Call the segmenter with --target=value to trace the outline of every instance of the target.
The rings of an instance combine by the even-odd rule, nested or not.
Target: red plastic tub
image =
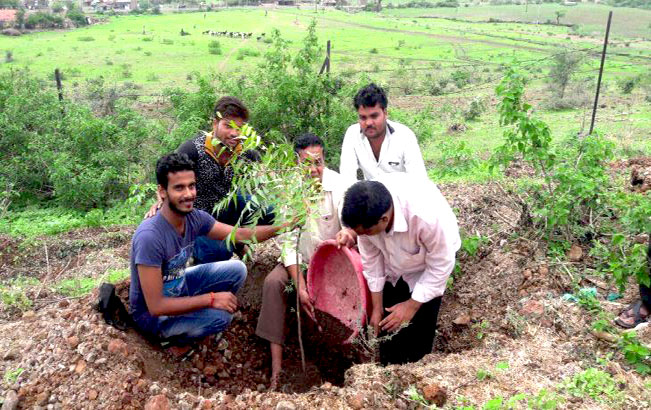
[[[318,247],[310,261],[307,277],[307,283],[308,293],[315,303],[314,307],[333,316],[354,332],[344,343],[350,343],[366,325],[367,312],[371,307],[371,299],[367,284],[362,272],[362,264],[361,257],[355,250],[344,247],[338,249],[335,240],[326,240]]]

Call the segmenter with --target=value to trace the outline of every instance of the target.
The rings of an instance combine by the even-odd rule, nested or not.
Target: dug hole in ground
[[[123,332],[105,324],[93,307],[97,292],[76,299],[63,297],[46,286],[37,286],[26,293],[35,301],[30,310],[4,308],[0,317],[0,371],[5,375],[0,395],[7,405],[22,408],[194,409],[227,408],[239,409],[350,408],[419,408],[427,403],[450,408],[465,405],[481,406],[498,397],[507,399],[519,393],[539,398],[541,391],[558,392],[560,382],[596,364],[594,359],[614,350],[609,342],[593,336],[590,329],[591,318],[575,304],[562,299],[564,293],[572,290],[572,279],[563,268],[563,264],[588,264],[587,252],[569,262],[548,259],[541,243],[528,237],[529,228],[518,197],[497,183],[480,185],[441,185],[442,191],[459,216],[460,227],[467,236],[478,235],[484,238],[474,255],[460,251],[454,279],[443,300],[434,352],[417,363],[385,367],[363,361],[358,351],[325,345],[303,314],[307,371],[302,373],[296,333],[295,314],[288,313],[290,331],[285,349],[283,386],[279,392],[267,392],[270,361],[268,344],[254,335],[264,277],[277,263],[277,250],[271,245],[258,246],[249,267],[247,283],[239,297],[242,306],[222,340],[207,339],[188,360],[177,359],[146,342],[132,330]],[[132,226],[79,230],[40,240],[37,245],[27,248],[11,237],[1,237],[0,274],[3,279],[24,275],[39,278],[42,284],[76,277],[101,276],[110,269],[127,268]],[[622,396],[615,407],[630,409],[650,408],[651,399],[648,381],[616,357],[606,363],[605,370],[617,380]],[[594,398],[566,395],[555,403],[558,408],[612,409],[613,403]],[[619,302],[603,302],[606,309],[615,313],[637,296],[633,285]],[[637,333],[641,343],[651,344],[651,332],[648,326]],[[120,297],[127,298],[128,282],[117,284]],[[599,280],[600,292],[615,290]],[[515,405],[526,409],[526,400]]]

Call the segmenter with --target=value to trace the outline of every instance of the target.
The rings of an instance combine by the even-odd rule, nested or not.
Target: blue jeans
[[[232,315],[224,310],[212,308],[205,308],[188,313],[179,315],[153,317],[147,312],[135,319],[138,327],[148,335],[160,341],[165,341],[175,345],[186,345],[196,340],[200,340],[209,335],[224,331],[231,323]],[[183,297],[200,295],[210,292],[228,292],[236,293],[244,283],[247,274],[245,265],[241,261],[235,260],[210,263],[187,268],[183,277],[164,283],[163,292],[165,297]]]
[[[245,196],[238,192],[235,200],[217,214],[216,219],[220,222],[230,225],[235,225],[242,215],[242,221],[246,224],[254,222],[257,225],[272,225],[274,219],[273,208],[269,207],[264,213],[261,219],[257,221],[250,221],[256,209],[245,209],[250,200],[250,195]],[[214,240],[204,236],[196,238],[193,254],[195,264],[203,264],[213,262],[230,260],[233,255],[233,245],[224,240]],[[256,205],[251,204],[254,208]]]

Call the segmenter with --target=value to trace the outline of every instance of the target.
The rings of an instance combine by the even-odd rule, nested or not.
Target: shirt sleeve
[[[357,179],[357,172],[359,168],[359,165],[354,148],[354,127],[350,127],[346,133],[343,140],[340,158],[340,174],[345,178],[355,180]]]
[[[164,247],[161,238],[152,230],[144,230],[136,234],[133,239],[133,257],[136,265],[142,265],[156,267],[161,267],[164,259]]]
[[[202,210],[197,210],[198,214],[197,213],[198,219],[198,229],[197,236],[203,236],[208,234],[212,229],[216,221],[211,215],[206,212]]]
[[[404,153],[404,162],[406,173],[411,174],[418,174],[422,175],[427,178],[427,173],[422,155],[418,144],[418,140],[411,130],[409,130],[409,137],[406,142],[407,142]]]
[[[412,298],[418,302],[425,303],[437,297],[442,296],[446,288],[447,281],[454,267],[456,252],[460,246],[460,238],[456,218],[450,209],[450,214],[431,222],[426,221],[420,218],[415,218],[412,224],[418,231],[418,238],[426,250],[425,261],[426,269],[413,287]]]
[[[281,254],[280,258],[282,263],[284,267],[288,267],[297,264],[296,242],[298,238],[298,230],[297,229],[283,234],[279,237],[281,249]],[[303,262],[299,252],[298,259],[299,264]]]
[[[374,245],[368,237],[362,235],[358,237],[358,245],[362,259],[363,269],[363,274],[371,292],[379,292],[383,291],[384,286],[386,279],[383,256],[379,248]]]
[[[188,140],[183,143],[177,148],[176,152],[186,154],[191,160],[195,162],[195,168],[196,166],[196,162],[198,159],[198,152],[194,143],[196,137]]]

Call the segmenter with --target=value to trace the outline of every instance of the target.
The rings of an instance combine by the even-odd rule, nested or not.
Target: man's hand
[[[301,289],[299,293],[299,299],[301,304],[303,308],[311,319],[316,323],[317,322],[312,301],[309,296],[308,292],[304,289]]]
[[[217,309],[225,310],[231,314],[235,312],[237,308],[237,298],[233,293],[229,292],[217,292],[211,294],[211,300],[212,302],[211,307]]]
[[[383,315],[381,306],[379,309],[373,309],[369,321],[369,323],[373,328],[376,337],[379,335],[380,325]]]
[[[404,323],[408,323],[413,317],[420,307],[421,303],[411,299],[387,308],[386,311],[391,313],[378,324],[384,331],[393,332],[398,330]]]
[[[354,247],[356,243],[357,235],[352,229],[348,228],[342,228],[336,235],[337,247],[340,248],[343,246],[350,248]]]

